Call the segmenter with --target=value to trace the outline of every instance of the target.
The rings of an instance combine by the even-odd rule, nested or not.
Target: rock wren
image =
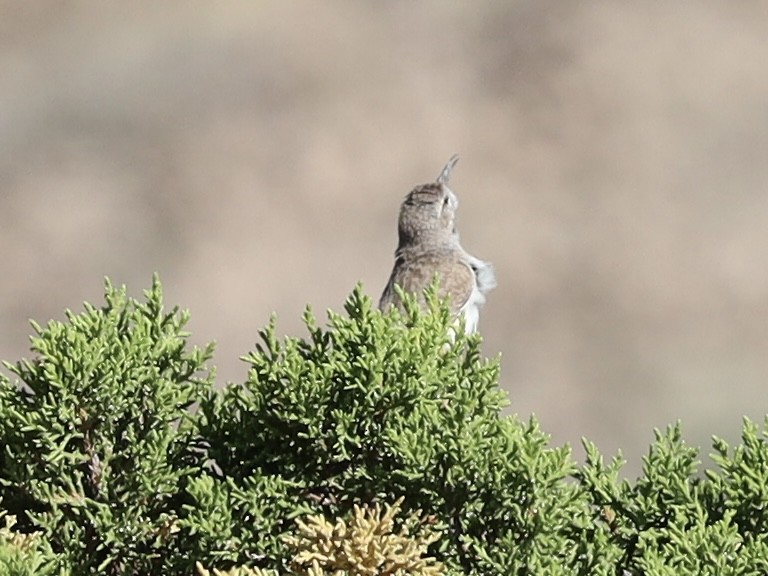
[[[459,200],[447,185],[452,170],[458,161],[458,155],[454,155],[445,166],[435,182],[415,187],[405,198],[400,208],[398,228],[398,242],[393,270],[379,302],[379,308],[385,312],[391,305],[400,306],[400,300],[394,288],[398,284],[406,293],[414,293],[423,304],[424,292],[437,274],[439,283],[438,297],[449,299],[451,309],[457,317],[463,315],[466,334],[477,331],[480,307],[485,301],[485,294],[497,285],[492,265],[468,254],[461,246],[455,224],[455,215]]]

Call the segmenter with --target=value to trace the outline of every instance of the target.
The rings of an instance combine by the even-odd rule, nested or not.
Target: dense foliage
[[[344,314],[330,313],[324,328],[307,309],[307,338],[278,338],[274,319],[260,334],[262,342],[243,359],[251,366],[247,381],[218,389],[213,386],[212,345],[199,350],[187,343],[186,312],[165,309],[158,279],[140,302],[107,283],[105,304],[35,328],[31,359],[6,365],[14,380],[0,374],[0,576],[35,574],[381,574],[765,575],[768,571],[768,434],[747,420],[741,445],[732,448],[717,438],[714,443],[714,469],[701,471],[697,451],[684,443],[679,425],[659,433],[647,455],[642,475],[633,481],[620,478],[621,459],[605,462],[594,446],[586,441],[587,461],[579,467],[566,447],[552,447],[536,421],[501,415],[507,399],[497,386],[499,362],[481,357],[478,338],[453,329],[447,309],[430,292],[426,313],[410,298],[403,312],[379,313],[359,287],[349,296]]]

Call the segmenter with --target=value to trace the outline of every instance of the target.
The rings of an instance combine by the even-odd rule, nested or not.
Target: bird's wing
[[[396,264],[380,302],[380,308],[384,309],[393,304],[400,304],[394,289],[394,285],[399,285],[406,293],[414,293],[423,303],[423,291],[430,285],[436,273],[439,278],[438,296],[442,298],[449,298],[452,313],[458,314],[470,299],[475,285],[475,275],[471,267],[457,257],[448,257],[443,253],[428,253],[404,258]]]

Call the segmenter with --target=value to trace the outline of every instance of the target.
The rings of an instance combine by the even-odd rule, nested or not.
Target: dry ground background
[[[488,354],[503,353],[502,383],[512,397],[512,410],[526,417],[534,412],[557,444],[590,437],[608,454],[621,447],[636,471],[655,428],[682,418],[687,440],[707,450],[711,433],[737,440],[742,415],[763,419],[768,385],[768,9],[764,1],[639,2],[538,0],[478,3],[445,1],[335,2],[232,1],[28,2],[2,0],[0,9],[0,358],[15,360],[28,353],[29,317],[44,322],[85,301],[100,303],[105,274],[138,297],[158,270],[169,302],[190,308],[195,342],[218,341],[219,382],[244,379],[246,368],[237,358],[248,351],[273,310],[284,333],[301,336],[302,307],[339,309],[358,279],[377,298],[391,268],[398,203],[411,186],[433,179],[452,152],[463,156],[451,182],[462,200],[460,228],[467,249],[496,264],[499,280],[480,321]]]

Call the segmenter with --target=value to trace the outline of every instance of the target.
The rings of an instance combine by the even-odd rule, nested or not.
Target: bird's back
[[[414,253],[406,252],[396,255],[396,263],[380,300],[379,307],[382,311],[388,309],[391,305],[400,306],[401,302],[394,288],[397,284],[407,293],[415,294],[419,300],[423,303],[423,292],[437,275],[438,279],[438,297],[449,298],[452,311],[458,314],[471,299],[476,288],[475,274],[470,265],[461,259],[461,254],[456,251],[443,250]]]

